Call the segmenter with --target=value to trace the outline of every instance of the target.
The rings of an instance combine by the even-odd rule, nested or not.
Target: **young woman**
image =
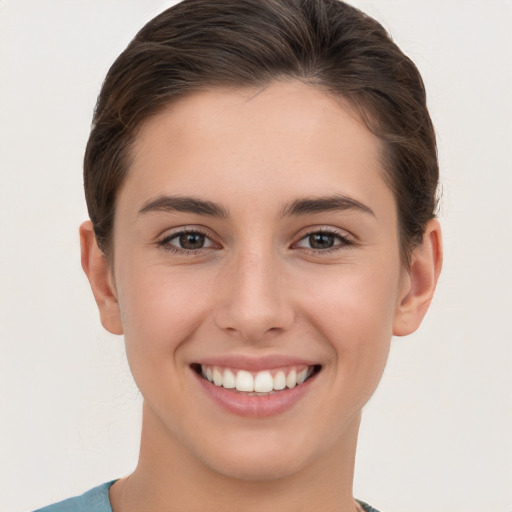
[[[85,190],[91,220],[81,225],[82,263],[99,308],[103,326],[112,333],[124,334],[129,365],[144,399],[140,460],[133,474],[94,489],[82,496],[42,509],[46,512],[83,510],[101,512],[304,510],[350,512],[375,509],[352,497],[352,480],[361,410],[376,388],[384,368],[392,335],[406,335],[418,328],[434,293],[442,258],[440,227],[435,217],[438,170],[434,132],[426,107],[424,86],[416,67],[397,47],[378,23],[346,3],[330,0],[185,0],[149,22],[114,63],[100,93],[85,157]]]

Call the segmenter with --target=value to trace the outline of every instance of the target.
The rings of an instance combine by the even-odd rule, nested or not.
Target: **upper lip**
[[[297,357],[285,355],[272,355],[252,356],[232,354],[232,355],[215,356],[202,358],[194,363],[209,366],[214,366],[232,368],[255,372],[277,368],[292,366],[310,366],[319,365],[318,361],[314,361]]]

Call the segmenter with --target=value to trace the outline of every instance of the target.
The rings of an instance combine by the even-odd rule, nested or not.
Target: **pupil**
[[[323,249],[333,247],[334,243],[334,236],[327,234],[318,233],[316,234],[312,234],[309,238],[310,246],[315,249]]]
[[[203,248],[205,236],[199,233],[187,233],[180,235],[179,240],[181,247],[185,249],[198,249]]]

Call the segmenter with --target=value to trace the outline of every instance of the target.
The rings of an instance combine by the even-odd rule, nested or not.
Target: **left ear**
[[[427,224],[421,245],[415,248],[411,255],[410,267],[404,280],[397,307],[393,327],[393,335],[402,336],[410,334],[418,328],[428,309],[434,293],[442,266],[443,251],[440,225],[437,219],[432,219]]]

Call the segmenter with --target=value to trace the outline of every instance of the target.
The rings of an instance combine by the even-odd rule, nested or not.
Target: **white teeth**
[[[272,376],[269,371],[263,371],[258,373],[257,373],[256,377],[254,381],[254,391],[259,392],[271,392],[274,388],[274,380]]]
[[[295,370],[292,370],[288,375],[286,379],[286,384],[288,388],[293,388],[296,386],[297,382],[297,374]]]
[[[286,377],[283,371],[278,371],[274,377],[274,386],[273,386],[275,390],[282,390],[286,388]]]
[[[223,378],[223,387],[227,389],[232,389],[236,387],[236,379],[234,373],[227,369],[224,371]]]
[[[298,373],[296,381],[297,385],[302,384],[306,379],[308,371],[308,369],[306,368]]]
[[[250,392],[254,391],[254,380],[252,376],[249,372],[243,370],[239,370],[237,374],[236,379],[236,386],[235,386],[238,391]]]
[[[250,372],[243,370],[234,371],[229,369],[224,369],[217,367],[210,367],[205,365],[201,365],[201,372],[203,377],[218,387],[223,387],[227,389],[235,389],[239,391],[263,395],[275,391],[280,391],[286,388],[291,389],[305,382],[313,373],[313,367],[303,368],[298,373],[296,368],[290,369],[287,375],[284,370],[278,370],[273,377],[271,371],[266,370],[255,373],[254,375]]]
[[[213,381],[216,386],[222,386],[223,382],[223,377],[219,370],[216,368],[214,368],[213,371]]]

